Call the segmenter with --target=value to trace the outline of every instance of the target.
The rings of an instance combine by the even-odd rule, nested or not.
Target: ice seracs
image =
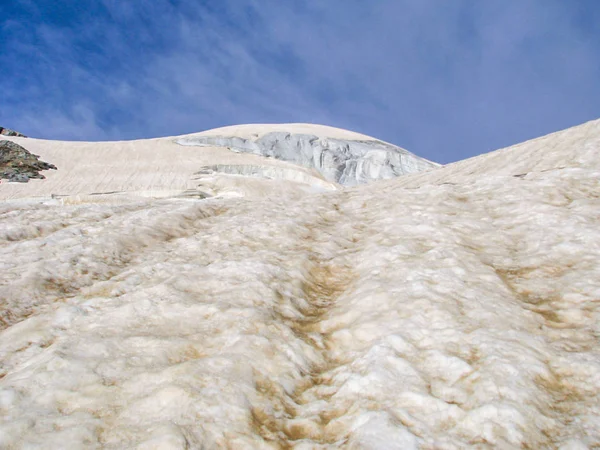
[[[190,146],[226,147],[233,151],[249,153],[270,157],[317,169],[327,180],[347,186],[362,184],[381,179],[388,179],[403,175],[433,169],[440,165],[419,157],[397,146],[362,135],[349,132],[331,132],[332,128],[317,125],[301,124],[282,125],[251,125],[227,127],[177,139],[178,144]]]
[[[13,198],[0,204],[0,324],[0,448],[118,448],[377,449],[552,448],[569,450],[600,447],[600,261],[600,162],[600,120],[431,171],[353,187],[299,195],[285,180],[291,173],[275,175],[289,191],[239,197],[180,198],[106,197],[105,203],[32,200],[31,191],[10,191]],[[270,183],[259,170],[288,170],[293,164],[221,148],[208,148],[207,169],[230,176],[257,193]],[[84,155],[100,147],[69,146],[84,167],[55,185],[67,193],[86,192]],[[44,180],[33,180],[21,189],[43,186],[62,172],[61,149],[35,139],[31,150],[60,167]],[[136,170],[130,181],[144,188],[143,174],[158,163],[139,143],[129,147]],[[258,165],[253,176],[232,175],[223,160],[233,154]],[[207,151],[206,149],[146,141],[155,150]],[[157,188],[174,183],[163,167]],[[110,187],[109,171],[93,182]],[[329,182],[303,166],[299,171]],[[125,185],[125,168],[115,176]],[[236,135],[253,140],[246,129]],[[0,194],[15,185],[0,185]]]

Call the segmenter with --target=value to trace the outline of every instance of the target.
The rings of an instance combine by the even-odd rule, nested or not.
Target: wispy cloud
[[[20,2],[1,23],[0,125],[12,127],[32,136],[67,139],[121,139],[180,134],[236,123],[263,122],[317,122],[352,129],[401,145],[425,157],[442,162],[456,160],[589,120],[600,116],[600,32],[595,25],[600,19],[600,8],[594,1],[566,2],[557,0],[503,1],[384,0],[376,2],[335,1],[219,0],[200,2],[185,0],[63,2]]]

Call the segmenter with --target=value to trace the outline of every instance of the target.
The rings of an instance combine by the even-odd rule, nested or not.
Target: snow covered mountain
[[[251,125],[228,127],[185,136],[121,142],[68,142],[6,137],[58,168],[57,172],[44,172],[47,179],[43,183],[11,184],[0,186],[0,200],[24,198],[43,198],[49,196],[71,202],[112,201],[143,197],[157,198],[190,197],[280,196],[283,192],[296,196],[308,193],[339,189],[344,185],[353,185],[436,168],[440,165],[418,157],[405,150],[361,134],[326,126],[303,124],[284,124],[280,125]]]
[[[0,184],[0,284],[2,328],[0,335],[0,448],[129,448],[152,449],[215,448],[359,448],[382,449],[544,448],[579,449],[600,447],[600,161],[600,120],[501,150],[424,172],[345,188],[339,182],[354,184],[432,166],[403,151],[360,146],[376,140],[340,130],[272,129],[248,126],[173,138],[113,143],[77,143],[6,137],[58,169],[43,172],[47,179]],[[309,144],[298,144],[297,135],[308,135]]]
[[[302,124],[284,124],[280,125],[246,125],[222,128],[178,139],[176,142],[183,145],[214,146],[226,147],[236,151],[261,155],[291,162],[305,167],[314,168],[329,181],[336,182],[346,186],[361,184],[376,180],[393,178],[402,175],[428,170],[439,166],[396,146],[362,135],[330,127]]]

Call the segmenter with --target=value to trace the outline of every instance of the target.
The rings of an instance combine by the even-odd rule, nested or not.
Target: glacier
[[[178,144],[191,146],[224,147],[234,151],[250,153],[290,162],[303,166],[316,169],[325,179],[346,186],[369,183],[376,180],[393,178],[410,173],[415,173],[438,167],[439,165],[419,157],[401,148],[388,143],[370,138],[353,137],[349,139],[332,138],[327,135],[328,128],[313,126],[320,134],[291,133],[280,127],[263,125],[260,136],[255,126],[246,125],[250,130],[255,131],[253,139],[240,137],[240,126],[235,127],[235,131],[227,127],[191,136],[187,136],[177,140]],[[229,136],[232,131],[237,135]]]
[[[0,448],[93,448],[182,449],[186,448],[309,449],[345,448],[378,449],[549,448],[572,450],[600,447],[600,167],[600,120],[463,161],[417,173],[358,185],[359,176],[346,187],[326,170],[226,148],[232,143],[197,139],[200,135],[234,137],[251,143],[270,133],[317,136],[319,140],[372,141],[366,137],[342,130],[298,124],[273,126],[249,125],[179,137],[137,141],[81,143],[7,137],[58,168],[27,184],[0,182]]]

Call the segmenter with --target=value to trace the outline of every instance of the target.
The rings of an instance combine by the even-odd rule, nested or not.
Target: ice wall
[[[279,159],[311,168],[315,168],[328,180],[347,186],[363,184],[380,179],[388,179],[407,174],[414,173],[438,167],[438,165],[417,156],[399,147],[376,140],[357,140],[321,138],[315,135],[277,131],[268,133],[253,140],[234,136],[212,136],[201,135],[179,138],[176,143],[187,145],[227,147],[234,151],[254,154]]]

